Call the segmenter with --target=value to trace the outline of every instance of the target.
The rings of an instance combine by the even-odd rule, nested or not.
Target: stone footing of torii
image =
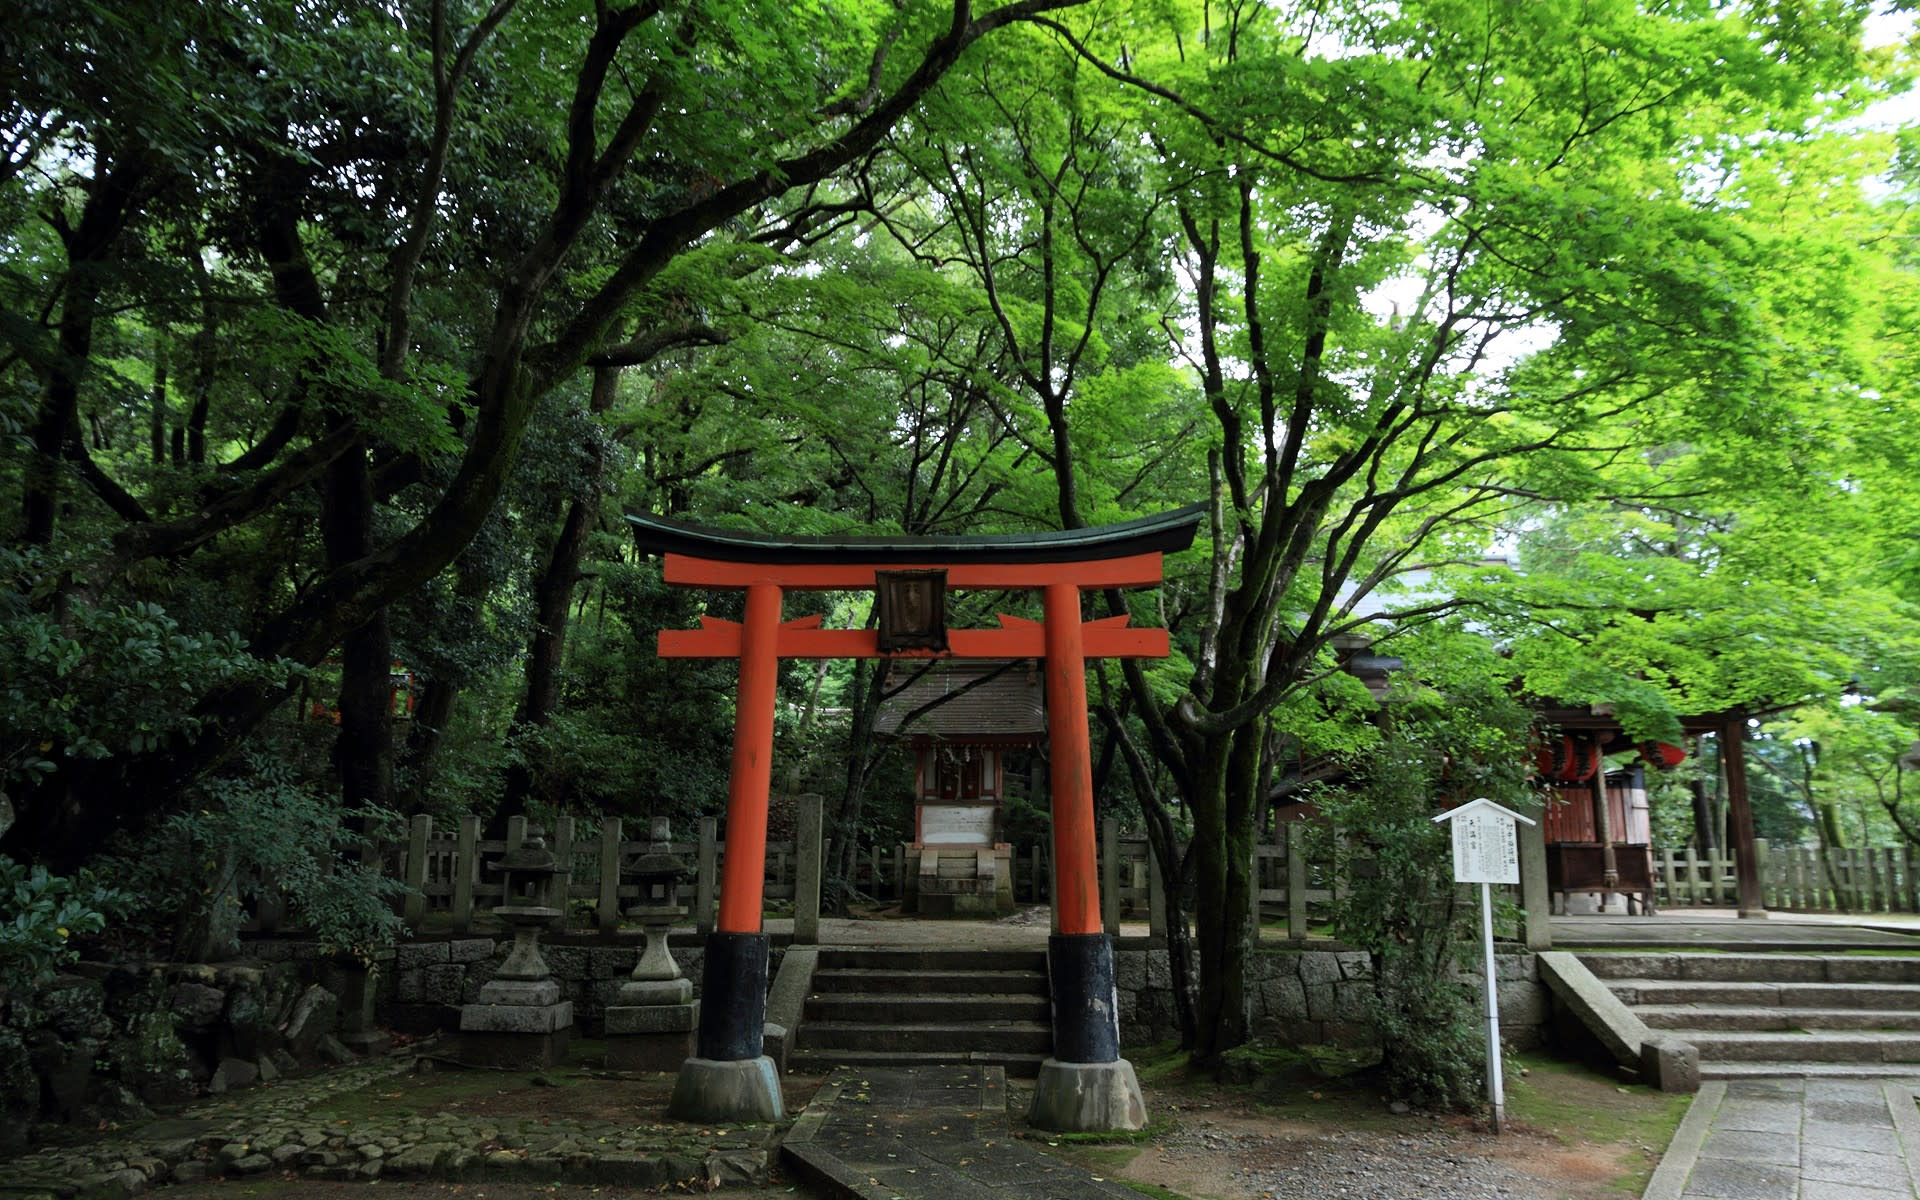
[[[1145,1126],[1144,1102],[1132,1066],[1120,1057],[1113,947],[1101,924],[1085,670],[1088,657],[1166,657],[1166,630],[1128,628],[1125,617],[1084,621],[1081,591],[1153,586],[1162,579],[1162,554],[1188,546],[1202,513],[1197,507],[1120,526],[1017,537],[912,538],[893,541],[783,538],[706,529],[648,517],[631,517],[641,545],[666,552],[663,575],[669,585],[744,590],[746,612],[739,623],[703,617],[701,629],[662,631],[660,657],[736,658],[739,674],[719,912],[707,944],[695,1056],[683,1063],[668,1110],[676,1118],[709,1123],[778,1120],[784,1116],[777,1071],[763,1048],[769,945],[762,926],[763,879],[777,680],[780,658],[906,658],[1041,659],[1045,662],[1056,924],[1048,952],[1055,1052],[1041,1069],[1031,1122],[1056,1131],[1133,1131]],[[882,589],[880,629],[822,629],[819,617],[782,620],[787,591]],[[998,629],[945,629],[945,592],[949,589],[1039,591],[1043,620],[1002,617]],[[889,625],[900,612],[937,615],[931,626]],[[923,640],[903,650],[901,633]]]

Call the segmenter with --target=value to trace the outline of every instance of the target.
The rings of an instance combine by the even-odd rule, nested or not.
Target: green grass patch
[[[1190,1057],[1176,1042],[1170,1040],[1143,1047],[1130,1047],[1126,1053],[1127,1060],[1133,1065],[1137,1077],[1143,1086],[1179,1081],[1189,1077]]]
[[[1509,1119],[1550,1135],[1568,1146],[1580,1142],[1643,1148],[1644,1163],[1611,1185],[1617,1190],[1637,1197],[1642,1193],[1659,1155],[1664,1152],[1692,1100],[1692,1096],[1662,1093],[1641,1085],[1629,1085],[1580,1065],[1536,1053],[1513,1056],[1509,1062],[1528,1071],[1524,1077],[1514,1068],[1505,1075],[1506,1109]]]
[[[1099,1146],[1070,1141],[1056,1141],[1050,1136],[1048,1140],[1049,1147],[1072,1148],[1072,1153],[1064,1156],[1071,1159],[1078,1165],[1095,1172],[1116,1172],[1125,1168],[1143,1151],[1138,1146]],[[1068,1135],[1058,1135],[1063,1138]]]
[[[1173,1122],[1168,1119],[1157,1119],[1138,1131],[1090,1131],[1048,1132],[1036,1130],[1022,1135],[1045,1142],[1049,1146],[1105,1147],[1114,1148],[1111,1152],[1125,1155],[1117,1165],[1123,1165],[1139,1152],[1136,1147],[1153,1141],[1172,1130]]]
[[[1138,1146],[1109,1146],[1089,1145],[1080,1140],[1091,1135],[1049,1135],[1046,1142],[1051,1153],[1110,1182],[1117,1183],[1156,1200],[1189,1200],[1186,1196],[1158,1184],[1122,1178],[1118,1176],[1143,1150]],[[1169,1126],[1163,1122],[1143,1133],[1164,1133]]]

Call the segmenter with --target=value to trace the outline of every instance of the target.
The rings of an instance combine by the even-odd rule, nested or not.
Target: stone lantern
[[[492,979],[480,989],[477,1003],[463,1006],[461,1017],[461,1057],[471,1063],[521,1069],[545,1068],[564,1058],[572,1024],[572,1003],[561,998],[561,991],[538,949],[539,930],[555,924],[564,914],[555,888],[564,873],[537,830],[531,830],[522,845],[509,851],[492,866],[502,877],[503,901],[492,910],[513,932],[513,946]]]
[[[643,927],[643,947],[632,972],[605,1011],[609,1069],[658,1071],[675,1070],[692,1054],[696,1011],[692,1001],[692,986],[670,954],[669,935],[673,922],[688,912],[676,902],[676,884],[688,872],[685,863],[671,852],[668,821],[664,817],[652,820],[650,848],[627,865],[625,873],[634,880],[637,890],[636,902],[625,914]]]

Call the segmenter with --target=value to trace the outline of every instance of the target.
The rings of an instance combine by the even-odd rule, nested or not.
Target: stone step
[[[1581,953],[1580,960],[1595,976],[1604,980],[1641,979],[1743,982],[1805,982],[1901,984],[1920,985],[1920,952],[1910,956],[1825,955],[1765,953],[1631,953]]]
[[[905,948],[840,948],[821,948],[818,961],[818,969],[845,969],[956,972],[968,971],[983,972],[1023,971],[1044,973],[1048,970],[1046,950],[1029,950],[984,948],[972,949]]]
[[[1635,1007],[1634,1014],[1651,1027],[1672,1030],[1710,1026],[1721,1031],[1856,1030],[1920,1030],[1920,1009],[1877,1009],[1846,1007],[1800,1008],[1776,1004],[1754,1005],[1701,1005],[1659,1005]]]
[[[1814,1079],[1882,1079],[1911,1081],[1920,1087],[1920,1069],[1908,1063],[1826,1062],[1760,1062],[1704,1061],[1700,1065],[1700,1075],[1703,1080],[1726,1080],[1795,1077]]]
[[[899,1051],[844,1049],[840,1050],[797,1050],[789,1055],[788,1072],[804,1074],[824,1073],[837,1066],[907,1067],[944,1065],[962,1063],[973,1065],[1002,1067],[1009,1077],[1032,1079],[1037,1076],[1047,1054],[979,1051]]]
[[[1730,982],[1627,978],[1607,979],[1606,984],[1628,1006],[1710,1005],[1715,1006],[1777,1006],[1811,1008],[1920,1009],[1920,984],[1874,983]]]
[[[1909,1069],[1920,1074],[1920,1033],[1901,1031],[1843,1031],[1791,1032],[1773,1031],[1727,1032],[1716,1029],[1675,1028],[1674,1035],[1697,1046],[1702,1061],[1730,1061],[1775,1063],[1808,1062],[1889,1063],[1912,1064]]]
[[[1047,976],[1044,971],[1012,969],[927,969],[826,967],[823,963],[815,972],[812,982],[812,993],[861,993],[967,995],[1018,995],[1045,996],[1049,994]]]
[[[960,995],[915,994],[867,995],[850,992],[829,992],[810,995],[804,1010],[805,1020],[897,1023],[950,1024],[981,1021],[1014,1021],[1051,1022],[1051,1003],[1045,995],[1020,994],[1012,995],[988,994]]]
[[[803,1022],[795,1048],[807,1051],[880,1050],[967,1054],[975,1051],[1044,1054],[1052,1048],[1052,1029],[1049,1023],[1029,1021],[910,1023],[811,1020]]]

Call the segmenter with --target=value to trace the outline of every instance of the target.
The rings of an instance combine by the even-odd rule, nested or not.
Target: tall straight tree
[[[1615,4],[1517,9],[1505,24],[1452,4],[1177,6],[1038,21],[1074,61],[1039,86],[1075,98],[1100,76],[1114,88],[1050,121],[1024,121],[1026,85],[982,89],[1002,113],[971,145],[928,147],[945,242],[912,233],[902,241],[967,265],[1024,366],[1024,393],[1008,409],[1052,466],[1060,521],[1077,523],[1090,490],[1121,491],[1096,445],[1100,407],[1082,364],[1138,311],[1107,312],[1090,299],[1135,250],[1167,256],[1186,304],[1165,321],[1206,425],[1212,550],[1175,692],[1136,671],[1128,679],[1150,748],[1191,810],[1200,979],[1196,1047],[1203,1060],[1247,1038],[1252,843],[1267,803],[1275,751],[1289,737],[1276,708],[1336,670],[1341,638],[1378,630],[1379,611],[1361,604],[1407,569],[1478,556],[1524,496],[1592,496],[1608,458],[1679,423],[1770,421],[1769,346],[1788,333],[1753,296],[1792,267],[1760,250],[1709,181],[1744,141],[1821,115],[1823,95],[1857,82],[1860,5],[1829,4],[1817,28],[1764,8]],[[1149,173],[1115,190],[1116,161],[1144,145]],[[1387,604],[1403,628],[1452,602]],[[1091,199],[1112,205],[1093,227],[1070,218]]]

